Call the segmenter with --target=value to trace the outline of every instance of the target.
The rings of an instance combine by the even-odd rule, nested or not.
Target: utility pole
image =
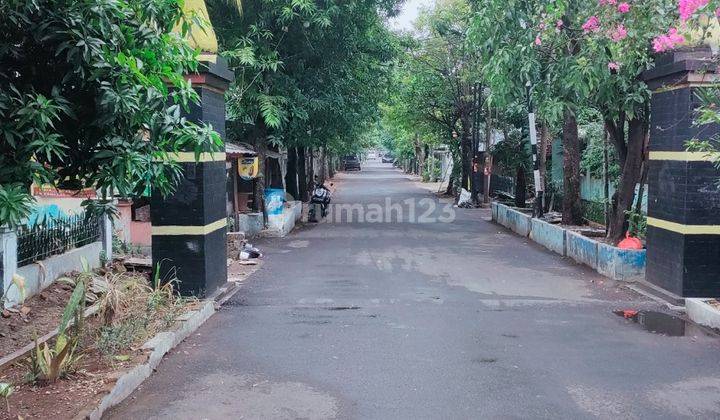
[[[540,175],[537,142],[537,137],[535,121],[535,116],[531,94],[532,86],[531,82],[529,80],[526,84],[527,102],[528,110],[529,132],[533,162],[533,170],[535,189],[535,205],[533,211],[533,217],[542,217],[544,211],[542,203],[543,201],[544,186],[542,184]]]

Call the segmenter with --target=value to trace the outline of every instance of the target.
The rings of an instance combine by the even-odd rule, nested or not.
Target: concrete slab
[[[566,248],[566,255],[575,261],[586,265],[594,269],[598,269],[598,242],[577,232],[566,230],[566,239],[567,243]]]
[[[621,249],[605,243],[597,242],[598,251],[597,254],[597,269],[599,273],[615,280],[632,281],[644,278],[646,261],[646,250],[629,250]]]
[[[497,223],[505,227],[508,227],[507,217],[507,213],[509,209],[509,207],[505,205],[501,204],[497,204]]]
[[[283,237],[292,231],[296,224],[302,217],[302,202],[298,201],[292,201],[285,204],[282,213],[268,216],[268,228],[262,232],[262,236],[273,237]]]
[[[720,310],[718,307],[711,305],[708,301],[711,299],[703,298],[686,298],[685,303],[686,313],[691,320],[699,324],[716,329],[720,330]]]
[[[566,256],[566,247],[565,230],[559,226],[548,223],[535,218],[531,220],[531,225],[530,238],[534,241],[543,246],[563,256]]]
[[[262,230],[264,226],[263,213],[246,213],[244,214],[239,214],[237,217],[237,231],[242,232],[249,238],[257,236]]]
[[[514,209],[508,208],[506,212],[507,227],[516,233],[522,236],[528,236],[530,232],[531,228],[531,223],[532,217],[520,211]]]

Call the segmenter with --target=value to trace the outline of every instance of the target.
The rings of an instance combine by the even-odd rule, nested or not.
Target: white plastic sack
[[[470,204],[471,202],[471,193],[462,187],[461,190],[457,205],[459,206],[463,206],[465,204]]]

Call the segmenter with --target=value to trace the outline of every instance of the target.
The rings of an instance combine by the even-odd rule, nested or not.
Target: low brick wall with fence
[[[99,267],[102,260],[110,260],[112,256],[112,235],[111,222],[107,216],[92,216],[78,215],[55,219],[31,226],[22,226],[16,229],[4,229],[0,231],[0,253],[2,257],[2,293],[6,293],[6,305],[11,306],[21,301],[21,293],[12,283],[13,274],[17,274],[25,278],[25,299],[40,292],[57,278],[67,272],[81,270],[85,261],[91,269]]]

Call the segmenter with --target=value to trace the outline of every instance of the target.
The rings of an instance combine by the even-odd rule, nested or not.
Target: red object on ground
[[[612,312],[616,314],[617,315],[622,316],[626,319],[630,319],[635,317],[639,314],[637,310],[629,310],[625,309],[627,310],[616,310]]]
[[[643,249],[642,243],[638,238],[630,236],[629,232],[626,232],[626,238],[621,241],[618,245],[618,248],[623,249],[634,249],[639,250]]]
[[[627,319],[635,317],[638,313],[638,311],[636,310],[624,310],[622,311],[624,318],[626,318]]]

